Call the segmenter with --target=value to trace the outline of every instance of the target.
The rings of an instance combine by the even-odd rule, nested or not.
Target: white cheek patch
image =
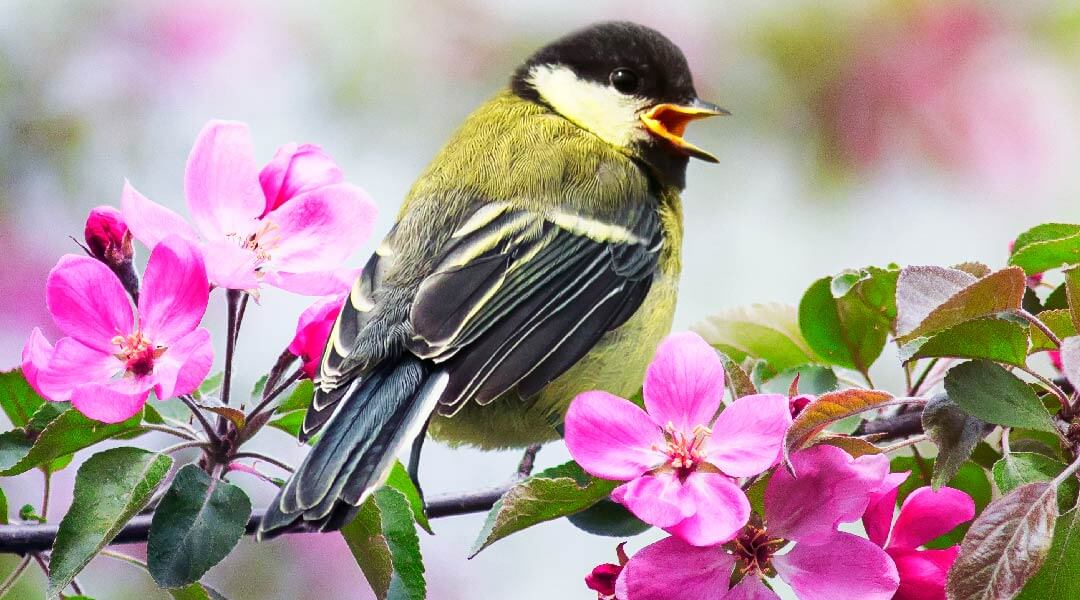
[[[607,85],[581,79],[570,69],[564,66],[538,65],[531,70],[529,80],[541,97],[561,115],[609,143],[621,147],[629,146],[634,141],[647,139],[648,135],[639,119],[639,113],[647,108],[648,100],[623,94]]]

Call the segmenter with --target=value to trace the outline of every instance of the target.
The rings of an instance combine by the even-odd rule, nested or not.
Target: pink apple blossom
[[[596,566],[585,578],[586,586],[597,593],[598,600],[616,600],[616,580],[629,560],[625,550],[626,542],[621,542],[616,548],[616,553],[618,560],[618,564],[604,563]]]
[[[84,229],[84,239],[90,252],[94,257],[113,268],[123,262],[132,260],[134,253],[131,234],[119,210],[114,207],[105,205],[97,207],[91,210],[86,221]]]
[[[288,347],[289,352],[301,359],[303,372],[309,379],[314,379],[319,367],[322,354],[334,324],[346,299],[347,293],[323,298],[317,301],[307,308],[299,317],[295,335]]]
[[[136,312],[119,280],[104,264],[88,256],[65,255],[49,274],[46,285],[46,303],[56,325],[65,335],[53,347],[36,328],[23,349],[23,373],[34,388],[51,401],[71,401],[74,407],[90,418],[109,423],[121,422],[139,412],[152,389],[158,398],[165,399],[193,392],[206,376],[214,358],[209,332],[199,326],[207,305],[209,290],[204,261],[196,246],[176,236],[163,239],[150,254]]]
[[[661,528],[696,546],[709,546],[729,540],[742,528],[751,513],[748,499],[734,479],[756,475],[775,465],[784,434],[791,421],[787,397],[780,394],[751,395],[738,399],[716,416],[724,389],[724,368],[715,351],[694,332],[670,334],[661,344],[647,372],[643,392],[646,411],[624,399],[599,391],[585,392],[574,399],[565,419],[565,439],[572,456],[586,471],[599,478],[628,481],[614,490],[611,497],[644,521]]]
[[[298,156],[299,148],[286,147],[260,172],[254,160],[254,150],[247,124],[212,120],[200,133],[188,159],[185,175],[185,197],[194,228],[173,211],[153,202],[125,183],[122,200],[124,216],[135,238],[152,247],[172,233],[203,245],[211,284],[231,289],[256,291],[263,283],[305,295],[325,295],[337,292],[346,274],[339,267],[370,235],[377,208],[362,189],[339,181],[325,154],[310,147]],[[270,199],[263,189],[275,194]]]
[[[944,549],[917,549],[922,545],[950,531],[957,526],[975,518],[975,503],[966,492],[944,486],[935,492],[931,487],[922,487],[913,491],[904,501],[894,524],[893,515],[899,486],[907,477],[906,473],[891,474],[881,489],[871,497],[871,501],[863,518],[863,522],[870,540],[884,549],[896,564],[900,581],[894,600],[944,600],[947,574],[959,551],[958,544]]]
[[[798,478],[778,467],[765,489],[765,520],[753,519],[729,545],[696,548],[673,536],[652,544],[633,556],[624,568],[616,584],[616,597],[622,600],[656,600],[677,597],[683,600],[775,600],[779,597],[763,583],[765,578],[778,576],[791,586],[800,600],[824,600],[844,597],[865,600],[889,600],[900,582],[892,558],[871,541],[836,529],[840,523],[858,520],[887,477],[889,460],[881,455],[854,458],[838,448],[822,444],[793,454],[792,464]],[[729,590],[729,583],[735,570],[743,575],[739,583]]]

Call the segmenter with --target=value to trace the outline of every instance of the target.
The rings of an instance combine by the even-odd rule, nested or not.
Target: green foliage
[[[799,306],[799,327],[812,349],[825,360],[832,364],[866,373],[882,351],[896,316],[895,291],[899,270],[870,267],[859,271],[848,271],[837,276],[818,279],[804,294]]]
[[[987,423],[964,412],[946,394],[939,394],[930,400],[924,408],[922,415],[922,422],[925,431],[938,448],[938,455],[933,469],[932,482],[934,489],[938,489],[956,476],[960,468],[971,456],[977,444],[989,431]]]
[[[28,384],[20,369],[16,369],[0,373],[0,406],[14,427],[19,428],[25,427],[29,422],[30,418],[46,401],[37,394]]]
[[[573,461],[548,469],[515,485],[497,501],[489,512],[484,525],[470,553],[474,556],[493,543],[511,534],[536,524],[573,514],[586,509],[607,498],[618,482],[597,479],[587,474]]]
[[[407,500],[416,523],[429,533],[433,533],[430,523],[424,510],[424,501],[404,466],[399,461],[395,461],[386,481],[385,486],[396,490]]]
[[[603,499],[592,506],[580,512],[566,516],[568,520],[576,527],[590,534],[611,537],[625,538],[635,536],[648,530],[652,527],[636,517],[621,505],[609,499]]]
[[[52,463],[56,460],[110,438],[137,430],[142,422],[142,412],[121,423],[107,424],[89,419],[74,409],[69,409],[48,420],[38,434],[31,430],[17,430],[0,434],[0,475],[7,476],[19,474],[32,468]],[[47,411],[52,416],[54,407],[50,404],[41,407],[38,412]],[[38,421],[39,414],[35,414],[31,419],[32,423]]]
[[[1028,326],[1014,320],[994,317],[986,317],[964,322],[930,335],[917,337],[903,346],[900,351],[900,358],[904,362],[925,358],[942,357],[977,359],[984,359],[1020,367],[1025,366],[1028,353]]]
[[[1007,311],[1015,311],[1021,308],[1026,282],[1023,270],[1016,268],[1006,268],[976,280],[969,274],[958,271],[938,268],[908,267],[903,270],[897,284],[898,309],[901,317],[898,324],[899,341],[906,343],[918,337],[938,332],[971,320]],[[935,299],[950,293],[940,304],[934,305]]]
[[[340,531],[376,596],[381,600],[423,600],[426,596],[425,571],[415,528],[413,513],[408,500],[397,489],[383,487],[374,493],[362,504],[357,516]]]
[[[711,316],[691,328],[698,333],[709,343],[739,363],[748,357],[763,359],[775,370],[780,371],[810,363],[820,362],[800,331],[796,308],[778,304],[756,304],[751,306],[727,310]]]
[[[1077,334],[1077,330],[1070,312],[1064,309],[1042,311],[1037,316],[1060,340]],[[1031,324],[1030,329],[1031,347],[1029,353],[1055,349],[1056,345],[1039,329]]]
[[[965,536],[958,556],[949,573],[946,591],[951,598],[980,599],[1013,598],[1039,569],[1048,555],[1057,516],[1057,495],[1053,486],[1045,482],[1037,482],[1020,486],[990,506],[979,515]]]
[[[79,469],[76,476],[73,503],[60,524],[54,545],[50,564],[48,596],[55,599],[101,549],[108,545],[124,525],[150,501],[152,495],[166,476],[173,461],[170,457],[131,447],[120,447],[103,451],[89,458]]]
[[[195,465],[189,464],[179,470],[154,514],[149,534],[147,553],[150,573],[158,584],[166,588],[183,587],[198,581],[207,570],[225,558],[243,535],[251,510],[251,504],[246,494],[239,488],[222,480],[212,478]]]
[[[993,476],[998,489],[1004,494],[1022,485],[1035,482],[1052,480],[1066,468],[1066,464],[1041,454],[1026,452],[1013,452],[1007,454],[993,466]],[[1080,486],[1076,478],[1070,476],[1062,483],[1057,492],[1060,512],[1065,512],[1076,505]]]
[[[972,361],[952,367],[946,376],[945,387],[948,397],[967,413],[989,423],[1008,426],[1055,432],[1056,428],[1049,413],[1030,386],[1002,367],[987,361]]]
[[[1021,267],[1030,275],[1043,272],[1066,265],[1080,263],[1080,225],[1050,223],[1037,226],[1023,233],[1017,237],[1008,263]]]
[[[806,365],[784,371],[762,383],[762,392],[787,394],[795,377],[799,376],[798,387],[798,393],[803,394],[819,395],[837,390],[839,383],[835,372],[829,367],[818,365]]]
[[[1073,510],[1067,514],[1058,518],[1054,528],[1052,544],[1042,567],[1025,585],[1017,600],[1046,600],[1056,598],[1080,598],[1080,577],[1077,577],[1077,565],[1080,565],[1080,510]]]

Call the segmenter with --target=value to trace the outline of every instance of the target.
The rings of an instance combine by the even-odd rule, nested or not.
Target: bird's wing
[[[585,355],[605,333],[624,323],[639,307],[653,281],[663,237],[655,202],[640,202],[607,221],[561,212],[542,214],[502,203],[482,204],[453,235],[431,274],[421,282],[409,311],[409,350],[442,366],[450,377],[440,400],[439,412],[450,415],[470,400],[484,404],[515,388],[522,397],[531,397]]]

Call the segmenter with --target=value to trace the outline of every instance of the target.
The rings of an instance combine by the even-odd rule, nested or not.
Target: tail
[[[448,376],[429,362],[406,355],[393,364],[380,365],[346,389],[322,431],[321,437],[268,508],[260,524],[258,537],[269,540],[300,521],[304,531],[330,531],[339,529],[350,521],[370,492],[381,484],[398,452],[416,435],[434,408],[447,382]],[[320,403],[319,391],[314,402]]]

